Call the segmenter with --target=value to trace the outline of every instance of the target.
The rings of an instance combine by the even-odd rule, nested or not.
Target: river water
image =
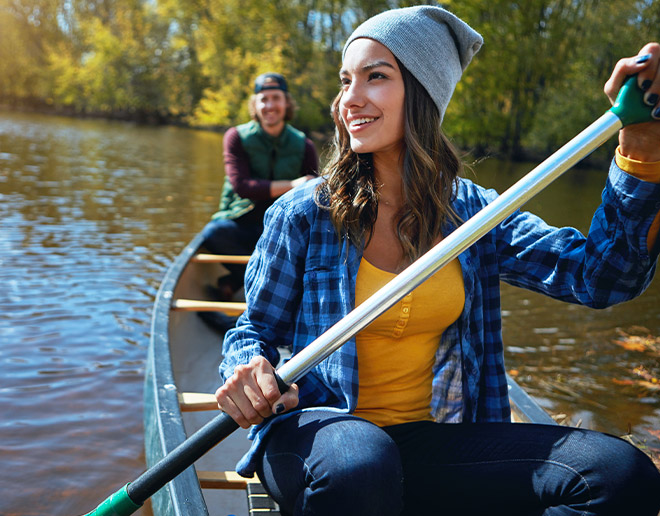
[[[154,128],[125,123],[0,112],[0,458],[0,515],[74,515],[88,512],[109,494],[144,471],[142,427],[142,383],[148,344],[151,308],[160,280],[170,262],[208,219],[216,207],[222,178],[221,134],[170,127]],[[529,292],[504,287],[503,295],[507,369],[548,410],[571,423],[620,435],[628,434],[651,454],[660,451],[660,400],[653,379],[660,376],[660,345],[645,351],[629,350],[617,343],[621,335],[660,336],[660,280],[656,280],[638,300],[599,312],[559,303]],[[577,170],[569,173],[527,206],[554,224],[570,224],[586,230],[605,178],[603,171]],[[489,160],[475,165],[476,181],[503,190],[532,167]],[[138,514],[151,514],[147,505]]]

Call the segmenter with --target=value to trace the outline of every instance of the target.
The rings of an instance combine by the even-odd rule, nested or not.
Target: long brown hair
[[[462,172],[463,164],[453,146],[443,133],[438,109],[422,85],[397,59],[403,77],[405,92],[404,108],[405,112],[404,142],[405,146],[402,168],[402,180],[404,203],[397,216],[396,232],[406,258],[412,262],[431,248],[435,240],[440,236],[443,224],[448,220],[456,222],[457,218],[450,205],[458,175]],[[375,180],[371,154],[357,154],[350,148],[350,138],[339,113],[341,91],[334,100],[332,106],[332,115],[336,126],[331,156],[323,171],[327,181],[320,185],[316,192],[316,201],[319,206],[329,211],[333,225],[341,237],[347,237],[356,245],[367,244],[372,235],[378,208],[378,186]]]

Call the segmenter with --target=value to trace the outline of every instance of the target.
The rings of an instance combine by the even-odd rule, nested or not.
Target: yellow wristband
[[[660,161],[652,162],[643,162],[626,157],[621,154],[619,147],[617,147],[615,155],[615,160],[618,167],[630,174],[641,180],[654,183],[660,183]]]

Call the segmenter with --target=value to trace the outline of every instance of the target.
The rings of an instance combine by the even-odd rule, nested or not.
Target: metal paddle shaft
[[[490,231],[539,192],[606,141],[625,125],[652,121],[651,108],[645,104],[635,76],[631,76],[625,81],[612,108],[479,212],[407,268],[277,370],[284,383],[291,384],[304,375],[418,286]]]
[[[280,367],[277,372],[283,382],[282,389],[298,380],[419,285],[482,237],[575,164],[601,145],[625,125],[651,121],[651,108],[643,103],[641,91],[636,87],[636,77],[630,77],[620,91],[615,105],[592,124],[474,216],[463,224],[378,291]],[[223,413],[217,416],[134,481],[112,495],[87,516],[127,516],[135,512],[149,497],[190,466],[205,453],[236,430],[238,426],[230,417]]]
[[[482,237],[575,164],[607,140],[622,127],[620,118],[608,111],[586,129],[507,190],[412,264],[278,369],[278,373],[285,382],[290,384],[303,376],[324,359],[422,283]]]

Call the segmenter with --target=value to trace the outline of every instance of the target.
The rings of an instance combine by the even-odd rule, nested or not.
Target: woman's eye
[[[369,79],[371,80],[378,79],[382,79],[387,77],[382,73],[380,72],[372,72],[371,74],[370,72]]]
[[[343,77],[345,78],[341,78],[340,81],[341,86],[346,86],[350,85],[351,82],[350,79]]]

